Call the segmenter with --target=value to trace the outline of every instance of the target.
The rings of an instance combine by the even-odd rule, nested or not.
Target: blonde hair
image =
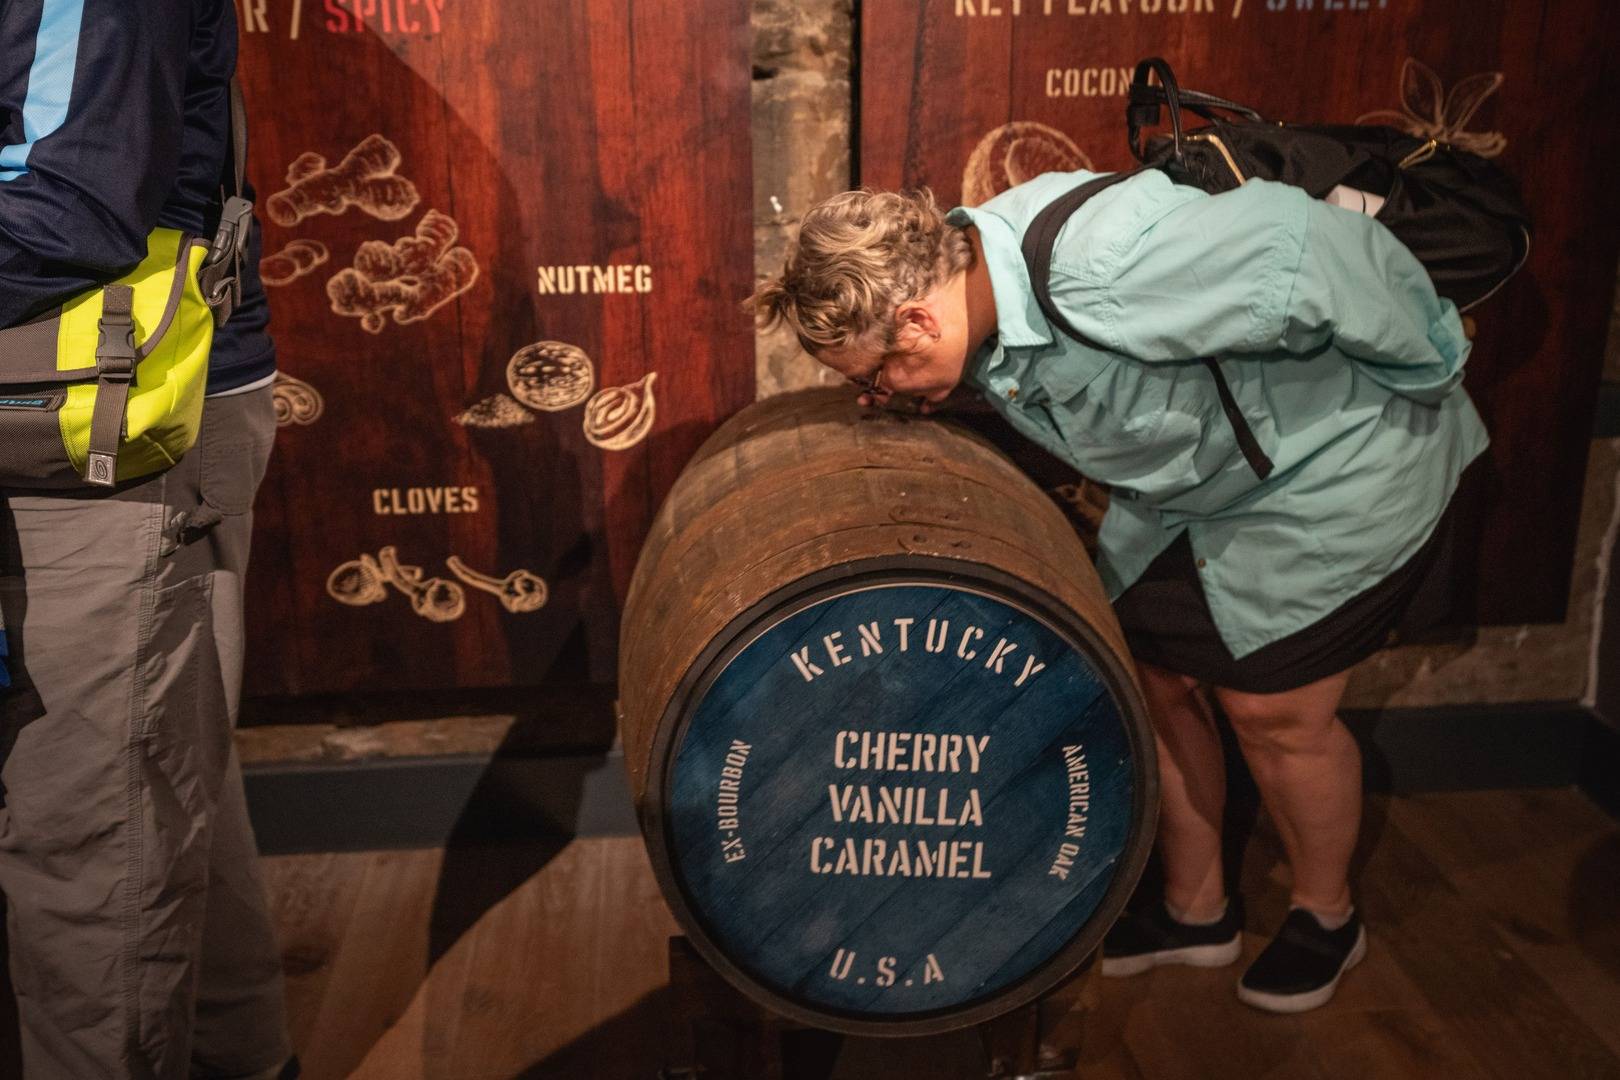
[[[847,191],[823,201],[805,214],[796,242],[790,247],[782,273],[761,283],[747,303],[762,330],[784,323],[792,329],[804,350],[821,359],[826,351],[853,348],[880,354],[893,347],[897,330],[894,317],[898,305],[924,295],[972,265],[975,254],[963,228],[948,223],[929,189],[905,192]]]

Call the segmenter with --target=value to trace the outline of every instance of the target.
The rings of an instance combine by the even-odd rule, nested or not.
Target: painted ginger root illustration
[[[265,286],[278,286],[285,285],[310,273],[329,259],[329,252],[325,245],[315,240],[297,239],[290,242],[280,251],[260,259],[261,278]]]
[[[650,431],[656,415],[656,405],[652,388],[657,372],[650,372],[636,383],[599,390],[587,403],[583,419],[583,430],[587,441],[603,449],[624,450],[641,441]]]
[[[271,387],[277,426],[310,425],[320,418],[324,410],[324,400],[320,392],[308,383],[278,371]]]
[[[322,155],[312,152],[303,153],[290,164],[286,177],[289,187],[270,195],[264,206],[270,218],[279,225],[291,227],[316,214],[342,214],[354,205],[374,217],[387,221],[400,220],[412,212],[421,198],[410,180],[394,175],[403,158],[396,145],[380,134],[372,134],[349,151],[336,167],[330,167]]]
[[[1093,165],[1085,153],[1064,133],[1047,125],[1031,121],[1015,121],[993,129],[982,138],[971,154],[964,170],[962,185],[962,201],[964,205],[975,206],[1014,186],[1047,172],[1092,169]]]
[[[525,613],[535,611],[544,606],[548,598],[548,587],[542,578],[527,569],[515,569],[502,580],[473,571],[458,556],[452,555],[445,560],[451,572],[465,584],[497,596],[504,608],[510,613]]]
[[[381,241],[365,241],[356,252],[353,267],[339,271],[326,284],[334,313],[360,318],[362,327],[371,334],[381,333],[390,312],[398,325],[425,320],[431,313],[469,289],[478,278],[479,268],[470,250],[454,246],[460,230],[454,220],[436,210],[429,210],[416,225],[415,233],[391,244]]]
[[[1403,64],[1400,79],[1403,110],[1379,110],[1359,116],[1356,123],[1388,125],[1422,138],[1431,138],[1486,158],[1498,156],[1506,147],[1507,140],[1501,132],[1471,132],[1464,130],[1480,107],[1504,82],[1502,72],[1487,72],[1469,76],[1457,83],[1447,95],[1437,74],[1424,63],[1408,57]]]

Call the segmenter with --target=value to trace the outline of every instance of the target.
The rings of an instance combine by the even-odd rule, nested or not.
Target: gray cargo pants
[[[14,690],[0,693],[0,891],[6,896],[11,966],[27,1080],[232,1078],[271,1075],[290,1056],[278,953],[265,903],[233,740],[243,665],[243,579],[248,557],[253,496],[265,469],[275,431],[271,391],[266,389],[207,401],[198,445],[169,471],[109,495],[6,491],[0,510],[0,607],[12,638]]]

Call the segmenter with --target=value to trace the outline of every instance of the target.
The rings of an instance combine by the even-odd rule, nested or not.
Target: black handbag
[[[1164,169],[1172,178],[1213,193],[1233,189],[1250,177],[1286,182],[1322,199],[1338,184],[1377,194],[1386,200],[1375,215],[1427,268],[1437,292],[1465,311],[1497,291],[1525,262],[1530,246],[1531,219],[1511,178],[1490,160],[1431,138],[1422,138],[1388,126],[1290,124],[1268,121],[1253,110],[1210,94],[1181,90],[1167,62],[1152,57],[1137,64],[1126,108],[1127,134],[1132,153],[1142,164]],[[1172,133],[1142,142],[1142,128],[1159,124],[1162,110],[1167,111]],[[1182,111],[1194,113],[1209,123],[1190,131],[1183,131]]]
[[[1158,168],[1175,181],[1215,193],[1233,190],[1252,177],[1288,183],[1320,199],[1340,185],[1379,195],[1385,200],[1375,215],[1425,266],[1438,293],[1465,311],[1492,295],[1524,264],[1530,248],[1530,218],[1512,180],[1492,162],[1470,152],[1384,126],[1290,124],[1268,121],[1252,109],[1214,95],[1180,89],[1167,61],[1152,57],[1137,64],[1126,107],[1127,139],[1140,166],[1084,183],[1054,200],[1035,217],[1024,236],[1022,249],[1037,302],[1050,322],[1080,342],[1097,347],[1070,325],[1050,300],[1050,267],[1053,244],[1064,223],[1094,195],[1147,169]],[[1262,480],[1273,466],[1249,429],[1215,360],[1205,359],[1246,460]],[[1158,125],[1166,111],[1172,133],[1142,141],[1143,128]],[[1191,112],[1208,122],[1190,131],[1183,128],[1183,112]]]

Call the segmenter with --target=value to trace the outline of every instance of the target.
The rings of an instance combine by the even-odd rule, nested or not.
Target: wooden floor
[[[1369,800],[1358,880],[1360,903],[1371,932],[1368,959],[1345,980],[1331,1006],[1297,1018],[1262,1014],[1237,1003],[1231,988],[1239,970],[1166,969],[1128,980],[1098,980],[1098,1003],[1084,1018],[1080,1076],[1092,1078],[1556,1078],[1620,1077],[1620,827],[1572,789],[1442,794]],[[556,1077],[653,1080],[672,1043],[665,939],[674,930],[637,839],[601,839],[567,844],[275,857],[264,860],[274,911],[283,936],[293,1032],[310,1080],[348,1077],[437,1080]],[[876,1075],[873,1058],[888,1059],[887,1078],[981,1076],[975,1039],[961,1033],[906,1046],[845,1042],[833,1065],[803,1071],[822,1078]],[[1242,872],[1250,907],[1246,962],[1284,913],[1285,879],[1275,838],[1262,820],[1247,847]]]

